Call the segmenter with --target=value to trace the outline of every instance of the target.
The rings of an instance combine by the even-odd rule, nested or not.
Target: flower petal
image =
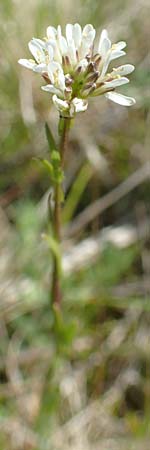
[[[54,52],[52,45],[49,43],[48,43],[47,47],[48,57],[49,55],[49,60],[52,61],[53,60]]]
[[[33,42],[38,44],[38,46],[39,44],[41,48],[45,50],[46,46],[46,42],[40,39],[36,38],[32,38],[32,40]]]
[[[27,59],[19,59],[18,62],[19,64],[27,68],[27,69],[34,70],[37,66],[37,65],[34,60],[33,62]]]
[[[52,48],[53,50],[53,56],[52,60],[54,58],[55,61],[61,64],[62,62],[62,56],[60,51],[58,42],[55,40],[51,40],[50,39],[49,44]]]
[[[109,40],[107,30],[104,29],[101,34],[98,47],[98,53],[102,56],[104,56],[111,47],[111,41]]]
[[[51,81],[51,84],[54,84],[55,87],[63,91],[64,91],[65,87],[65,77],[63,72],[62,67],[58,62],[53,61],[48,64],[48,75]]]
[[[109,92],[105,94],[105,97],[114,102],[119,104],[120,105],[127,106],[131,106],[135,104],[136,102],[136,100],[134,98],[125,96],[116,92]]]
[[[122,76],[127,75],[133,72],[135,68],[133,65],[129,64],[125,64],[125,65],[120,66],[116,68],[113,68],[113,70],[110,75],[120,75]]]
[[[90,44],[92,44],[95,38],[96,32],[94,28],[91,24],[87,24],[83,29],[82,36],[82,38],[88,40]]]
[[[83,100],[79,98],[74,98],[72,102],[73,106],[74,104],[75,111],[76,113],[85,111],[86,109],[87,111],[88,103],[86,100]]]
[[[73,26],[73,37],[76,49],[78,49],[79,48],[81,44],[82,34],[81,26],[77,23]]]
[[[45,56],[43,48],[41,46],[37,40],[33,38],[28,44],[30,52],[31,52],[38,64],[39,63],[45,62]]]
[[[59,24],[57,31],[57,37],[60,51],[62,55],[66,55],[67,53],[67,52],[68,47],[66,39],[62,36],[61,30],[61,26]]]
[[[110,57],[110,61],[111,61],[125,55],[126,53],[124,51],[120,50],[114,50],[112,51],[111,52]]]
[[[106,29],[103,29],[100,36],[98,48],[98,53],[100,48],[101,51],[101,47],[104,39],[108,39],[108,33]]]
[[[117,50],[121,50],[125,48],[127,44],[126,43],[125,41],[120,41],[117,43],[112,45],[112,49],[116,51]]]
[[[48,92],[52,94],[55,94],[59,96],[61,94],[60,90],[56,88],[51,84],[44,86],[41,87],[42,90]]]
[[[124,84],[129,83],[129,82],[128,78],[124,77],[120,77],[115,79],[114,79],[111,81],[109,81],[104,83],[104,87],[109,88],[114,88],[118,86],[120,86]]]
[[[67,102],[68,101],[62,100],[58,97],[56,96],[58,95],[53,95],[52,100],[57,109],[61,112],[64,112],[68,110],[69,108],[69,106]]]
[[[72,41],[73,37],[73,25],[71,24],[67,24],[66,27],[66,38],[69,45],[70,41]]]
[[[35,66],[33,69],[33,71],[38,73],[47,72],[47,65],[43,63],[36,65]]]
[[[74,65],[77,63],[76,49],[75,46],[73,38],[72,41],[69,42],[68,47],[68,54],[71,64]]]
[[[52,39],[56,40],[55,39],[57,34],[57,32],[56,28],[55,28],[51,26],[50,25],[47,29],[47,36],[49,40]]]
[[[107,71],[110,61],[110,57],[111,55],[110,50],[109,50],[106,55],[105,58],[102,59],[102,62],[100,68],[102,65],[100,79],[102,79],[105,75]]]
[[[91,51],[96,32],[92,25],[91,24],[87,24],[84,28],[82,34],[81,46],[80,53],[80,58],[83,58],[87,56]]]
[[[59,72],[63,72],[62,67],[60,63],[56,61],[51,61],[48,65],[48,71],[49,77],[52,81],[53,79],[52,83],[54,83],[54,74],[57,72],[57,73]]]

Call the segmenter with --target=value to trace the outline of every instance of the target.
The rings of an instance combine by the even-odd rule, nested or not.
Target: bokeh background
[[[1,159],[0,172],[0,327],[0,450],[149,450],[150,434],[150,218],[150,164],[149,155],[150,133],[149,87],[150,31],[149,25],[150,9],[149,0],[86,0],[35,0],[23,2],[19,0],[0,0],[0,155]],[[48,175],[32,158],[48,156],[48,147],[45,136],[44,125],[46,119],[57,139],[58,116],[51,104],[50,97],[40,90],[41,82],[40,77],[18,66],[17,59],[30,56],[27,45],[32,36],[43,38],[47,26],[60,24],[64,27],[66,22],[92,23],[100,34],[101,28],[107,28],[112,41],[127,40],[127,55],[122,61],[134,64],[137,68],[130,78],[131,82],[123,92],[136,98],[137,104],[129,109],[114,104],[101,97],[91,100],[86,114],[78,115],[70,134],[69,147],[66,163],[66,202],[63,212],[63,249],[64,281],[63,316],[54,332],[52,309],[49,300],[49,288],[51,280],[51,255],[41,236],[48,228],[47,201],[50,188]]]

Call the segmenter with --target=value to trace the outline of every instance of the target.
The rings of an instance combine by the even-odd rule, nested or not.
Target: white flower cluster
[[[134,70],[134,66],[130,64],[126,64],[112,69],[108,74],[108,67],[111,62],[125,54],[124,49],[127,43],[121,41],[113,45],[108,37],[107,31],[103,30],[100,37],[97,49],[94,49],[94,43],[96,32],[91,24],[87,24],[82,30],[80,24],[66,24],[66,36],[62,36],[61,25],[56,29],[50,25],[47,29],[47,37],[42,40],[34,38],[29,42],[29,49],[35,60],[20,59],[19,63],[25,67],[41,74],[47,83],[42,89],[52,94],[52,98],[53,102],[59,111],[61,116],[68,117],[72,117],[78,112],[86,110],[88,105],[87,98],[91,96],[95,96],[104,94],[107,98],[121,105],[130,106],[135,103],[135,99],[118,93],[114,90],[119,86],[130,82],[126,76]]]

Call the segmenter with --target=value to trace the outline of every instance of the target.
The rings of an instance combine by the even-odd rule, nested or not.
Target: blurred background
[[[18,0],[1,0],[0,9],[0,105],[0,252],[0,446],[1,450],[149,450],[150,428],[150,217],[150,164],[149,155],[150,129],[149,125],[150,113],[149,107],[150,99],[149,83],[150,31],[149,25],[150,5],[148,0],[101,0],[63,0],[35,0],[22,2]],[[49,288],[51,277],[51,254],[40,236],[48,229],[47,200],[50,187],[48,175],[32,158],[48,156],[48,147],[45,136],[44,125],[46,119],[57,139],[58,116],[51,103],[49,96],[40,90],[41,78],[19,66],[16,60],[30,56],[27,45],[32,36],[43,38],[47,26],[61,24],[63,28],[67,22],[77,22],[83,26],[87,23],[93,23],[98,35],[103,28],[107,28],[112,42],[127,40],[127,55],[118,64],[127,62],[135,65],[136,69],[130,78],[131,82],[123,92],[136,98],[137,104],[130,109],[112,103],[103,98],[97,98],[90,101],[87,113],[78,115],[70,134],[69,147],[66,163],[66,201],[63,212],[63,251],[64,281],[63,319],[54,334],[53,316],[49,298]]]

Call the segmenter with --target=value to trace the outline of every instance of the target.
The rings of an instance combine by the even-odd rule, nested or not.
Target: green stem
[[[61,303],[62,298],[61,277],[61,273],[60,269],[61,265],[61,247],[60,249],[61,243],[61,196],[62,188],[59,183],[55,183],[54,192],[54,198],[55,204],[54,209],[53,224],[55,236],[56,241],[59,247],[59,257],[55,255],[54,254],[53,266],[52,283],[52,287],[51,292],[52,302],[54,306],[59,308]],[[70,120],[66,118],[64,118],[63,127],[60,142],[60,148],[59,150],[61,158],[61,168],[63,169],[64,165],[64,161],[67,145],[68,133],[70,124]]]

